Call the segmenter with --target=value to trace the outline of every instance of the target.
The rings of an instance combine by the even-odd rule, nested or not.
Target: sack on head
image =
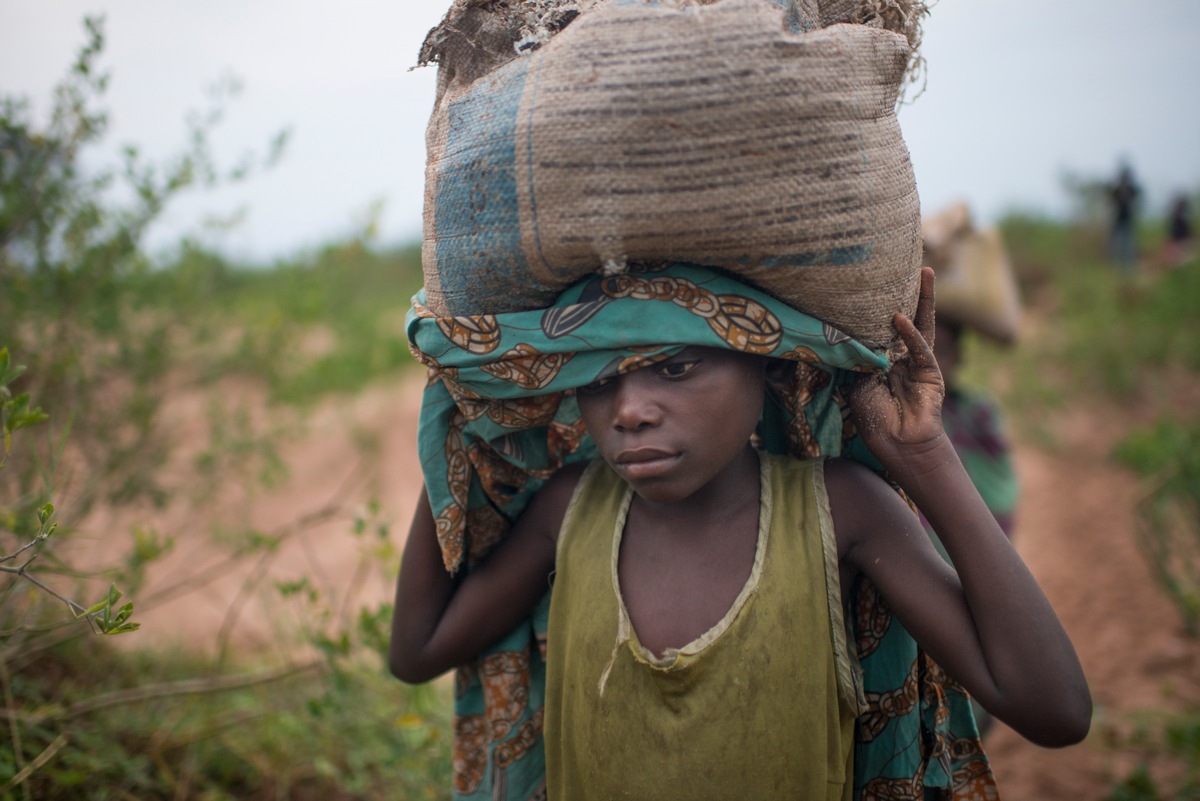
[[[638,262],[684,262],[720,268],[875,348],[893,340],[892,316],[915,311],[921,251],[919,200],[894,108],[912,52],[907,39],[880,26],[846,23],[865,5],[897,6],[894,1],[726,0],[701,5],[655,0],[543,0],[505,6],[511,13],[490,18],[477,2],[459,0],[473,14],[471,26],[430,34],[441,72],[438,102],[428,128],[423,260],[428,307],[439,316],[496,313],[548,306],[562,290],[590,272],[619,272]],[[512,10],[543,8],[548,34],[539,34]],[[518,57],[519,35],[527,37],[530,54]],[[506,40],[515,43],[511,56],[497,49]]]

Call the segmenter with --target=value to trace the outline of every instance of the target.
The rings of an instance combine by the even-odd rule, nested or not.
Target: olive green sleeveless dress
[[[854,719],[863,702],[856,661],[849,657],[840,601],[836,551],[821,461],[763,455],[758,542],[751,576],[723,620],[695,641],[659,658],[640,645],[620,596],[617,576],[618,550],[633,492],[601,460],[591,464],[581,479],[561,530],[550,612],[545,737],[548,788],[551,801],[634,799],[847,799],[851,798]]]

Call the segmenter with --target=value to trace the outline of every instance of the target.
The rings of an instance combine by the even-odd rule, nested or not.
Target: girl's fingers
[[[934,343],[935,329],[935,275],[933,269],[929,267],[922,267],[920,281],[920,291],[915,318],[916,328],[932,348]]]
[[[897,313],[894,319],[894,325],[897,332],[906,345],[908,352],[906,359],[911,368],[915,370],[925,369],[937,365],[931,346],[931,340],[922,333],[912,321],[902,314]]]

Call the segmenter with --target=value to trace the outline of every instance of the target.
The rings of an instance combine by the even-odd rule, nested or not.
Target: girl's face
[[[692,345],[663,362],[596,382],[576,391],[583,421],[606,462],[644,499],[656,502],[683,501],[723,476],[736,457],[744,453],[761,414],[764,398],[765,360],[729,350]]]

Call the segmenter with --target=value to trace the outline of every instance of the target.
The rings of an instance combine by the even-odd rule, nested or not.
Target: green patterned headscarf
[[[420,416],[418,449],[446,569],[468,570],[501,540],[534,493],[563,464],[595,458],[595,448],[580,419],[573,391],[600,378],[663,360],[688,345],[720,347],[786,360],[794,365],[783,385],[770,392],[756,436],[760,448],[801,458],[843,455],[879,467],[856,433],[844,397],[859,373],[888,369],[889,356],[871,350],[828,325],[715,270],[673,263],[665,267],[588,278],[572,286],[548,309],[441,319],[429,313],[418,293],[406,327],[413,353],[430,371]],[[992,779],[965,693],[924,656],[867,582],[861,582],[848,604],[870,709],[859,718],[855,763],[855,798],[866,799],[982,798]],[[541,742],[548,593],[529,620],[457,673],[454,768],[455,796],[473,799],[528,799],[545,790]]]

